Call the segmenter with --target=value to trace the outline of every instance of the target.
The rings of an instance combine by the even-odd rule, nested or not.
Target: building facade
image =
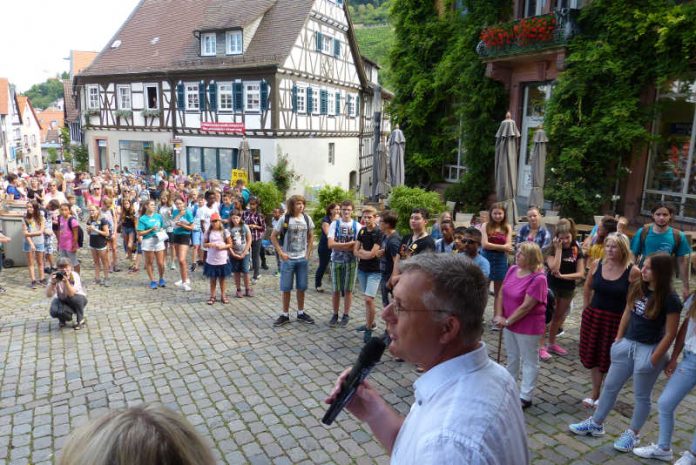
[[[14,87],[10,85],[6,78],[0,78],[0,169],[5,173],[16,170],[22,163],[22,153],[23,149],[22,132],[22,119]]]
[[[43,167],[43,163],[41,147],[41,136],[42,128],[37,115],[28,97],[20,95],[17,98],[21,119],[20,131],[22,140],[22,150],[20,163],[24,166],[26,172],[31,173]]]
[[[374,88],[367,74],[354,37],[346,6],[339,0],[231,0],[226,2],[174,0],[167,2],[142,2],[92,64],[75,79],[85,139],[90,155],[90,167],[97,171],[120,165],[135,171],[149,170],[148,152],[161,146],[174,148],[176,167],[189,174],[200,173],[209,178],[229,179],[231,170],[237,167],[238,150],[244,136],[250,146],[254,164],[253,180],[270,180],[267,167],[276,163],[278,155],[286,155],[303,178],[294,190],[327,183],[354,188],[359,185],[360,156],[372,151],[368,139],[371,123],[365,112],[371,110]],[[159,16],[156,26],[150,19]]]

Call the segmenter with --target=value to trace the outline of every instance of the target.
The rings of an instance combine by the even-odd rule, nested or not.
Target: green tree
[[[248,188],[252,194],[254,196],[258,198],[260,203],[260,212],[267,216],[272,214],[273,209],[278,208],[284,200],[284,196],[274,183],[270,182],[253,182],[248,185]]]
[[[55,101],[64,97],[63,82],[57,78],[51,78],[42,83],[33,85],[25,94],[30,100],[35,109],[46,109]]]
[[[649,128],[655,114],[655,106],[645,105],[645,95],[652,87],[694,73],[689,67],[696,59],[696,4],[692,2],[677,3],[658,0],[595,0],[583,8],[579,21],[582,34],[571,41],[566,70],[558,78],[545,117],[550,139],[546,195],[561,207],[562,214],[580,220],[588,220],[610,200],[617,179],[621,179],[632,156],[652,140]]]
[[[84,172],[88,171],[89,165],[89,154],[87,146],[83,145],[73,145],[71,150],[73,154],[76,165],[76,170],[80,172]]]
[[[276,165],[268,165],[267,169],[270,173],[274,182],[285,198],[289,189],[291,188],[294,182],[300,179],[300,176],[291,165],[287,154],[278,154]]]
[[[438,214],[444,211],[445,206],[438,193],[418,188],[412,188],[405,186],[399,186],[391,190],[388,203],[390,209],[398,214],[397,230],[403,234],[407,234],[410,230],[409,222],[411,211],[415,208],[422,208],[427,209],[431,220]]]
[[[317,192],[317,202],[312,213],[312,219],[315,225],[315,229],[318,235],[321,229],[321,221],[325,215],[328,206],[333,203],[339,204],[346,200],[356,201],[356,193],[351,190],[345,190],[339,186],[325,185]]]
[[[58,159],[58,152],[56,148],[52,147],[51,147],[47,149],[47,160],[49,164],[56,164]]]
[[[172,171],[175,167],[173,150],[167,145],[157,143],[154,149],[150,148],[147,152],[149,163],[149,170],[152,172],[162,170],[168,173]]]

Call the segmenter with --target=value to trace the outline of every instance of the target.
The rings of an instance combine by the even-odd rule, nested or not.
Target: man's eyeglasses
[[[396,315],[398,316],[404,313],[419,312],[425,312],[446,313],[451,313],[447,310],[441,310],[419,309],[408,309],[402,306],[400,302],[393,300],[389,305]]]

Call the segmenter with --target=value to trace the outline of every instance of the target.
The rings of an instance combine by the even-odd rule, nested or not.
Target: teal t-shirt
[[[143,238],[151,238],[155,237],[157,230],[163,228],[163,219],[160,214],[156,213],[152,215],[143,215],[139,217],[137,228],[138,231],[142,231],[150,229],[154,227],[157,228],[149,233],[143,236]]]
[[[634,236],[631,243],[631,250],[635,256],[642,255],[644,258],[658,252],[664,252],[672,255],[675,247],[674,236],[672,227],[668,227],[664,233],[656,234],[651,226],[644,242],[643,250],[641,250],[641,236],[643,228],[639,229]],[[680,241],[679,248],[676,252],[675,256],[680,257],[689,255],[691,251],[690,242],[684,233],[680,231]]]
[[[184,222],[190,225],[194,223],[194,217],[192,212],[187,208],[184,214],[178,221]],[[191,231],[179,226],[175,226],[173,230],[173,234],[180,235],[190,235]],[[180,214],[179,210],[175,209],[172,212],[172,219],[176,218]]]

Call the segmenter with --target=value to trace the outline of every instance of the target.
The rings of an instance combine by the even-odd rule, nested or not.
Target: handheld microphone
[[[357,360],[346,379],[342,382],[340,391],[334,401],[329,407],[322,420],[325,425],[331,425],[340,412],[350,401],[360,385],[379,361],[386,347],[386,345],[382,338],[372,337],[365,345],[362,349]]]

